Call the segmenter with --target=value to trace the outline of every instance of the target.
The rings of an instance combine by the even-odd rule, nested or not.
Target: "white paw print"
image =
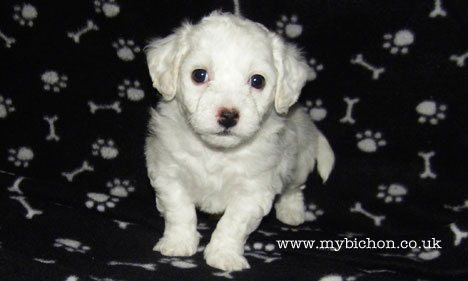
[[[435,102],[433,101],[427,100],[418,104],[416,108],[417,113],[420,115],[419,120],[418,118],[419,123],[424,123],[428,122],[433,125],[437,125],[438,124],[440,120],[442,120],[446,118],[446,114],[445,113],[447,109],[447,105],[439,105]]]
[[[84,254],[92,249],[88,246],[84,245],[80,242],[75,240],[70,239],[58,238],[53,245],[54,247],[59,248],[63,248],[67,251],[69,252],[76,253],[75,252]]]
[[[115,145],[114,141],[110,139],[106,140],[102,139],[98,139],[95,143],[92,144],[92,154],[95,156],[99,156],[103,158],[103,159],[110,160],[115,158],[118,156],[119,152]]]
[[[277,33],[282,35],[284,34],[289,38],[295,38],[299,37],[302,33],[303,29],[302,25],[298,24],[298,17],[297,15],[293,15],[289,17],[282,15],[280,20],[276,22],[277,29]]]
[[[407,193],[407,188],[402,185],[398,184],[392,184],[388,186],[382,185],[378,186],[379,193],[378,191],[377,196],[377,198],[383,199],[385,203],[389,203],[394,202],[398,203],[402,202],[404,197]]]
[[[95,208],[100,212],[104,212],[107,208],[114,208],[119,201],[119,199],[102,193],[87,193],[88,199],[85,203],[86,207],[90,209]]]
[[[305,221],[310,222],[317,220],[318,217],[323,215],[324,213],[324,211],[314,204],[312,203],[308,205],[305,214]]]
[[[32,5],[28,3],[24,3],[20,5],[15,5],[14,8],[13,19],[18,22],[21,26],[27,26],[32,27],[34,24],[34,20],[37,18],[38,14],[37,9]]]
[[[13,163],[15,166],[20,167],[25,167],[25,168],[29,166],[29,162],[34,159],[34,153],[32,149],[28,147],[21,147],[17,149],[9,149],[9,154],[8,161]]]
[[[399,53],[403,54],[407,54],[409,51],[409,46],[414,43],[414,35],[411,31],[407,30],[401,30],[393,34],[386,34],[383,36],[385,43],[384,41],[383,48],[385,49],[389,49],[391,54],[395,55]]]
[[[57,93],[61,91],[61,89],[67,88],[67,84],[68,78],[66,75],[61,75],[56,71],[52,70],[44,72],[41,76],[41,79],[44,83],[44,87],[43,85],[44,90],[48,91],[52,91]]]
[[[317,73],[323,70],[324,68],[323,64],[318,63],[315,58],[311,58],[308,63],[309,63],[311,70],[309,73],[309,75],[308,80],[311,81],[316,79],[317,77]]]
[[[120,198],[124,198],[128,197],[129,193],[134,192],[135,188],[131,185],[129,180],[121,180],[117,178],[112,181],[107,182],[107,186],[110,190],[110,194],[111,196]]]
[[[386,145],[386,140],[382,139],[382,135],[380,132],[374,133],[370,130],[366,130],[364,133],[360,133],[356,134],[356,137],[358,141],[357,145],[360,150],[364,152],[371,153],[375,152],[381,147]]]
[[[306,112],[311,116],[312,120],[317,121],[317,122],[322,120],[326,118],[327,114],[327,110],[323,107],[322,99],[318,99],[314,102],[308,99],[306,102]]]
[[[15,111],[15,107],[14,107],[11,99],[9,98],[4,98],[1,94],[0,97],[0,119],[4,119],[11,113]]]
[[[438,250],[431,248],[417,247],[419,248],[412,248],[410,254],[409,252],[406,256],[414,260],[421,260],[426,261],[433,260],[439,257],[441,253]]]
[[[119,96],[123,98],[126,98],[131,101],[139,101],[143,99],[145,95],[144,91],[141,88],[140,81],[136,80],[132,82],[130,80],[126,79],[125,79],[122,84],[121,83],[118,87],[119,92]]]
[[[197,265],[193,259],[184,259],[176,257],[168,257],[164,258],[161,258],[159,261],[160,263],[165,264],[169,264],[172,266],[182,269],[189,269],[197,267]]]
[[[95,9],[96,13],[104,13],[105,16],[109,18],[116,17],[120,12],[120,7],[118,3],[114,0],[96,0],[94,1]]]
[[[121,38],[117,40],[119,41],[113,43],[113,47],[117,50],[117,55],[121,60],[126,61],[131,61],[135,59],[135,54],[140,52],[141,48],[138,46],[136,46],[134,41],[132,40],[126,40],[122,38]]]

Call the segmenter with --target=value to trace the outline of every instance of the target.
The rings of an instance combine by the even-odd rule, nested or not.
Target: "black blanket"
[[[70,1],[4,0],[0,7],[0,280],[106,280],[110,281],[175,280],[302,280],[338,281],[343,280],[468,280],[468,198],[467,155],[468,19],[468,2],[463,0],[335,1],[187,1],[148,1],[108,0]],[[314,172],[310,177],[306,191],[307,222],[299,227],[290,227],[279,223],[272,212],[249,238],[244,251],[252,269],[231,273],[222,272],[208,266],[203,259],[203,250],[216,224],[216,219],[200,213],[198,229],[203,236],[198,253],[188,258],[165,257],[151,250],[164,231],[164,222],[155,208],[154,193],[147,179],[143,148],[150,108],[158,102],[159,94],[152,88],[143,49],[151,38],[166,36],[185,19],[195,22],[214,10],[236,12],[261,23],[302,48],[316,76],[304,89],[300,102],[329,140],[336,154],[336,165],[328,182],[324,186]]]

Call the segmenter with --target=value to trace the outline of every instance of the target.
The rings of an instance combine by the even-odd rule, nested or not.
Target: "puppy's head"
[[[150,74],[155,88],[160,92],[166,101],[176,100],[193,130],[207,143],[216,147],[234,147],[252,138],[259,129],[266,114],[270,114],[273,106],[278,114],[286,114],[288,110],[297,100],[310,72],[308,65],[295,47],[285,42],[278,36],[257,23],[228,14],[215,12],[195,25],[186,23],[167,38],[154,40],[147,48],[147,57]]]

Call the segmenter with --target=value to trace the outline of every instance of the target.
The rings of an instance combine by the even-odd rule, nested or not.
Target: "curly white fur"
[[[204,253],[207,264],[226,271],[241,270],[250,267],[243,254],[244,244],[249,234],[256,229],[265,215],[269,213],[276,195],[280,196],[275,206],[278,219],[287,224],[296,225],[304,221],[304,207],[302,188],[316,161],[319,173],[325,182],[334,164],[334,155],[326,139],[317,129],[300,107],[294,106],[307,79],[310,69],[298,50],[260,24],[225,13],[214,12],[196,25],[186,23],[167,38],[154,40],[146,49],[150,74],[155,87],[162,95],[164,99],[152,113],[146,147],[147,164],[150,181],[156,192],[157,209],[164,215],[165,227],[163,236],[153,249],[169,256],[189,256],[196,252],[200,236],[196,228],[197,221],[195,207],[209,213],[224,213],[218,224]],[[239,112],[235,125],[229,128],[221,125],[219,113],[222,108],[234,108]],[[197,69],[204,69],[209,77],[205,84],[192,81],[192,72]],[[251,86],[249,80],[255,73],[265,77],[265,85],[261,90]]]

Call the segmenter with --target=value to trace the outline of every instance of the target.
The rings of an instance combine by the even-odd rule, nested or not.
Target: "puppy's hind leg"
[[[276,215],[277,219],[286,224],[290,225],[295,226],[299,225],[303,223],[305,219],[305,212],[304,197],[302,191],[305,186],[300,187],[289,190],[282,194],[280,196],[275,204]]]

